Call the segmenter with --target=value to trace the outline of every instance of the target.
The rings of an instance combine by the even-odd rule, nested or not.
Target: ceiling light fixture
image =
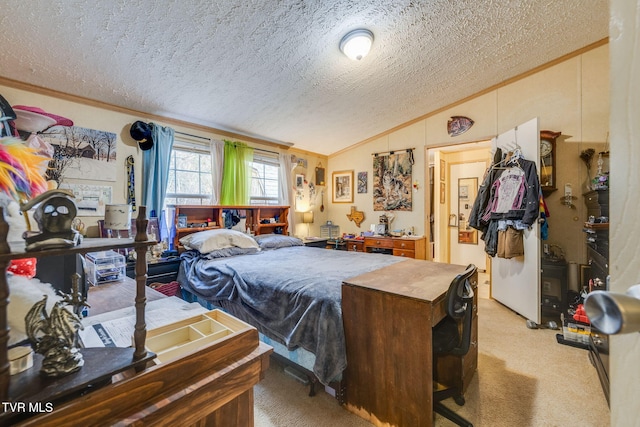
[[[373,33],[366,29],[356,29],[346,34],[342,39],[339,46],[341,51],[348,57],[353,60],[360,60],[368,54],[373,42]]]

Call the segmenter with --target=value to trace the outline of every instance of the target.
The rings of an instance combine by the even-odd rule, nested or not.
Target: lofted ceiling
[[[0,76],[11,79],[151,114],[165,116],[270,141],[293,144],[297,148],[328,155],[486,89],[607,37],[609,16],[608,0],[369,0],[245,0],[117,0],[98,2],[90,0],[0,0],[0,27],[3,33],[0,54]],[[354,28],[367,28],[375,34],[371,53],[361,61],[351,61],[338,50],[341,37]]]

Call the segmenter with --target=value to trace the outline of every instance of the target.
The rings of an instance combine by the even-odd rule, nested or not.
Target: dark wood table
[[[431,426],[433,422],[432,328],[445,316],[445,296],[452,279],[465,270],[464,266],[409,259],[347,280],[342,284],[342,304],[348,364],[345,374],[346,388],[346,408],[377,425],[396,425]],[[477,345],[464,358],[470,358],[466,363],[461,359],[449,369],[455,377],[471,376],[477,367]],[[463,369],[469,370],[470,374],[463,373]]]
[[[90,286],[88,292],[87,303],[91,306],[88,311],[90,317],[92,316],[132,306],[136,293],[136,280],[125,276],[122,280],[110,282],[95,286]],[[147,303],[167,296],[147,286],[145,289]]]

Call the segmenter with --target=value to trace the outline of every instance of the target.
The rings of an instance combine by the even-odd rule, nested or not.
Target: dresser
[[[584,194],[584,199],[588,215],[601,222],[586,222],[583,229],[586,239],[588,267],[587,279],[591,290],[608,290],[609,260],[609,190],[595,190]],[[608,336],[600,332],[592,326],[589,345],[589,358],[596,369],[607,401],[609,401],[609,353]]]
[[[372,236],[370,237],[365,237],[363,247],[363,252],[376,253],[384,253],[392,255],[423,260],[426,260],[426,239],[424,236],[420,237],[406,236],[401,237],[379,236]]]

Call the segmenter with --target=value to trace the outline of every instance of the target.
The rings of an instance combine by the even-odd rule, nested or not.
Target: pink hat
[[[40,108],[31,106],[13,105],[14,112],[16,110],[21,110],[30,112],[38,114],[55,120],[55,125],[69,126],[73,126],[73,121],[67,118],[49,113],[46,112]],[[18,111],[15,113],[19,115]]]

